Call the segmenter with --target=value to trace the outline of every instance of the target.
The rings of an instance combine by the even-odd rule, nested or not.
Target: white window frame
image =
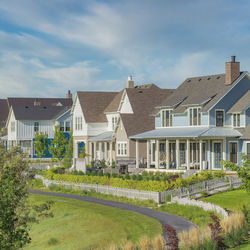
[[[223,160],[223,141],[221,140],[214,140],[216,141],[212,141],[212,170],[216,170],[221,169],[222,171],[223,167],[222,165],[221,168],[215,168],[215,161],[214,157],[215,159],[214,144],[216,143],[220,143],[221,145],[221,160]]]
[[[16,125],[15,121],[12,121],[11,124],[11,132],[15,132],[15,129]]]
[[[173,125],[173,109],[163,109],[165,110],[161,110],[161,126],[164,127],[172,127]],[[167,110],[169,113],[169,122],[170,123],[166,124],[166,118],[165,116]]]
[[[225,110],[223,109],[216,109],[215,112],[215,126],[218,127],[224,127],[225,125]],[[216,117],[217,117],[216,114],[217,111],[223,111],[223,126],[217,126]]]
[[[82,116],[76,116],[75,119],[75,130],[77,131],[81,131],[82,129]]]
[[[35,121],[37,122],[34,122],[34,130],[35,134],[37,132],[39,132],[39,122]],[[37,126],[36,127],[36,125],[37,125]]]
[[[189,110],[188,112],[189,126],[201,126],[201,112],[202,114],[201,110],[201,107],[191,107],[187,110]],[[197,124],[194,125],[194,111],[192,110],[197,109]],[[193,122],[190,122],[190,118],[192,112],[192,117],[191,121]]]
[[[232,125],[234,128],[238,128],[241,127],[241,113],[232,113]],[[234,124],[234,117],[236,114],[236,127]],[[238,122],[238,115],[239,117],[239,125]]]
[[[238,164],[239,162],[238,163],[239,151],[239,145],[238,141],[228,141],[228,158],[229,156],[228,160],[230,161],[230,143],[236,143],[237,145],[237,153],[236,151],[237,157],[236,155],[237,162],[234,164]]]
[[[128,147],[127,146],[127,142],[125,141],[121,141],[117,142],[117,156],[127,156]]]

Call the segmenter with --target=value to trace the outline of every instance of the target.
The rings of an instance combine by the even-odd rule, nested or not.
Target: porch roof
[[[242,136],[240,132],[236,130],[231,128],[215,127],[169,127],[167,128],[160,128],[145,132],[145,133],[138,134],[130,137],[130,139],[144,139],[163,138],[187,138],[208,137],[238,137]]]
[[[93,137],[89,139],[90,142],[105,141],[109,141],[113,140],[114,136],[113,131],[107,131],[109,132],[105,132]]]

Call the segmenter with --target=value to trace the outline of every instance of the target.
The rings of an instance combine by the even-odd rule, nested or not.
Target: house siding
[[[189,125],[188,112],[187,112],[183,114],[174,114],[173,117],[173,126],[187,126]]]

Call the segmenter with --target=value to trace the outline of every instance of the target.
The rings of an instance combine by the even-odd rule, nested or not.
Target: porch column
[[[91,163],[93,156],[92,142],[89,142],[89,150],[90,148],[89,153],[89,160],[90,158],[89,163]]]
[[[176,169],[179,169],[180,167],[179,151],[179,139],[177,139],[176,142]]]
[[[203,170],[202,156],[202,145],[203,141],[201,139],[199,142],[199,148],[200,152],[199,152],[200,166],[200,170]]]
[[[97,143],[99,144],[99,160],[102,160],[102,142]]]
[[[88,164],[89,154],[89,147],[88,149],[89,145],[88,141],[84,141],[84,146],[85,148],[86,160]]]
[[[186,158],[187,170],[190,170],[190,141],[188,138],[186,142],[187,143],[186,146]]]
[[[97,156],[97,142],[94,142],[94,155],[93,160],[96,160]]]
[[[166,140],[166,169],[169,169],[170,165],[169,149],[169,140]]]
[[[113,160],[112,158],[113,156],[112,157],[113,153],[112,155],[113,151],[112,153],[113,149],[113,143],[111,140],[110,145],[110,165],[111,165]]]
[[[208,159],[207,157],[208,161],[208,169],[211,170],[212,170],[211,163],[211,147],[210,143],[211,145],[211,140],[208,140],[208,144],[207,151],[208,149],[207,155]]]
[[[156,144],[155,155],[155,168],[158,169],[159,167],[159,140],[156,140]]]
[[[222,158],[225,162],[226,160],[226,139],[224,139],[223,142],[223,153]],[[224,169],[224,167],[221,168]]]
[[[146,148],[147,152],[147,168],[150,168],[150,140],[147,140],[147,150]]]
[[[140,141],[136,140],[136,168],[139,168],[139,142]]]
[[[104,142],[104,157],[103,157],[106,162],[107,160],[107,142]]]

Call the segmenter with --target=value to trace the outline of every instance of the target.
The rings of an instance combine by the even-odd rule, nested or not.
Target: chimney
[[[225,65],[225,84],[228,85],[232,84],[240,75],[240,63],[235,61],[235,56],[231,56],[231,62],[226,62]]]
[[[40,106],[41,104],[41,103],[38,99],[37,97],[34,102],[34,106]]]
[[[69,89],[67,95],[66,93],[66,98],[71,99],[72,99],[72,95]]]
[[[130,76],[129,75],[128,80],[126,83],[126,88],[134,88],[134,81],[132,80],[132,76]]]

